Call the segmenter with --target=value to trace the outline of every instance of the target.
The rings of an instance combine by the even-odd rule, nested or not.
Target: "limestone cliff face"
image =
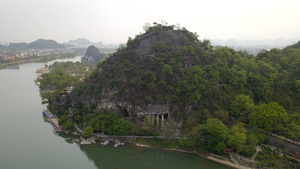
[[[139,56],[144,57],[155,54],[155,52],[151,52],[151,48],[153,44],[158,43],[160,42],[165,44],[169,43],[174,49],[176,51],[185,46],[189,42],[193,40],[189,38],[188,38],[185,31],[183,31],[173,30],[173,26],[166,26],[168,27],[163,27],[160,29],[153,27],[149,30],[149,33],[143,36],[139,37],[135,39],[135,43],[138,44],[136,50],[136,54]]]
[[[114,111],[118,112],[122,111],[127,113],[129,117],[133,116],[139,118],[137,119],[141,119],[148,115],[161,115],[168,114],[170,118],[170,105],[168,104],[147,104],[143,106],[141,106],[137,105],[134,101],[132,102],[129,100],[123,100],[117,99],[115,95],[113,94],[117,91],[108,90],[104,89],[101,93],[102,94],[94,95],[82,95],[79,97],[75,97],[73,98],[71,103],[72,107],[79,107],[81,103],[82,104],[87,105],[92,108],[94,104],[95,109],[98,110],[108,109]]]
[[[180,40],[181,36],[179,32],[174,30],[167,30],[169,31],[164,31],[160,33],[152,32],[147,35],[140,38],[137,38],[136,41],[140,42],[138,46],[136,51],[137,55],[142,56],[147,56],[154,53],[152,53],[150,52],[151,46],[156,43],[160,42],[164,43],[171,42],[175,49],[176,50],[183,46],[182,45]]]

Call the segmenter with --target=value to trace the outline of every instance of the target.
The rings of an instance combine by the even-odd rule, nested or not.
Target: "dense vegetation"
[[[69,62],[55,62],[54,64],[50,65],[49,66],[45,65],[50,71],[49,73],[46,73],[42,75],[42,79],[40,82],[40,86],[39,86],[41,90],[48,89],[62,89],[66,87],[73,86],[81,81],[81,78],[84,78],[90,72],[92,67],[87,63],[75,62],[77,63]]]
[[[207,41],[195,43],[197,38],[189,33],[191,42],[181,42],[188,44],[175,51],[172,42],[164,43],[159,42],[152,45],[151,52],[156,55],[154,60],[153,57],[140,58],[130,48],[130,40],[127,48],[114,54],[111,58],[102,63],[101,67],[103,68],[105,73],[98,77],[97,74],[94,74],[98,84],[107,87],[119,89],[118,96],[126,97],[129,99],[134,96],[140,105],[147,103],[170,103],[175,106],[178,111],[176,115],[183,119],[187,113],[184,108],[191,106],[198,109],[221,110],[230,111],[229,106],[236,96],[243,94],[250,97],[255,104],[277,102],[291,113],[299,111],[299,106],[298,102],[299,94],[299,51],[293,48],[281,50],[276,49],[262,52],[256,58],[243,52],[237,52],[226,47],[212,48]],[[110,79],[108,82],[101,79]],[[114,65],[113,69],[108,65]],[[126,83],[123,82],[126,77]]]
[[[62,104],[65,100],[60,97],[67,93],[67,87],[72,87],[76,84],[80,82],[91,72],[93,68],[91,64],[78,62],[72,63],[74,62],[55,62],[54,64],[50,65],[45,65],[44,69],[48,69],[50,71],[47,73],[45,73],[40,76],[37,81],[40,83],[39,88],[43,91],[45,91],[41,94],[43,101],[43,103],[49,103],[51,107],[52,106],[57,106],[52,104],[54,103],[61,102],[58,104]]]
[[[237,52],[226,47],[219,47],[213,48],[208,41],[199,41],[196,34],[184,30],[176,30],[180,37],[176,43],[171,41],[165,43],[161,42],[154,43],[150,50],[150,56],[144,57],[138,56],[135,51],[138,45],[135,41],[129,38],[126,48],[120,49],[109,58],[99,65],[103,70],[103,74],[98,74],[99,71],[95,71],[87,82],[81,85],[81,91],[88,93],[98,89],[105,88],[117,89],[116,97],[125,100],[135,101],[135,103],[142,106],[151,103],[156,103],[160,104],[167,103],[171,104],[175,119],[186,119],[194,114],[202,115],[206,114],[204,119],[198,118],[200,123],[206,121],[210,116],[221,119],[225,123],[228,119],[229,115],[244,123],[251,121],[248,117],[251,113],[255,113],[262,104],[266,104],[275,103],[271,105],[282,106],[283,112],[288,116],[292,115],[297,118],[291,118],[295,124],[299,125],[298,116],[300,108],[299,101],[300,93],[299,74],[300,70],[299,49],[288,47],[282,50],[274,49],[270,51],[263,51],[256,57],[250,55],[245,52]],[[267,128],[270,131],[283,132],[284,128]],[[151,33],[156,34],[163,34],[164,30],[157,28]],[[97,84],[99,88],[94,89],[87,86]],[[282,123],[283,127],[288,123],[288,117]],[[175,51],[175,44],[180,44],[180,48]],[[259,124],[252,124],[260,127]]]
[[[298,165],[294,163],[294,159],[292,159],[283,155],[281,155],[277,152],[273,151],[269,148],[265,148],[258,154],[257,158],[258,162],[259,160],[257,168],[299,168],[299,165]]]
[[[276,49],[261,52],[255,57],[244,51],[235,51],[227,47],[213,47],[208,40],[199,41],[197,34],[189,32],[185,28],[174,30],[169,27],[159,26],[147,28],[145,34],[137,35],[135,39],[129,38],[126,45],[122,45],[113,55],[98,64],[98,68],[90,76],[87,80],[77,86],[75,91],[71,95],[70,102],[76,97],[97,97],[102,91],[113,90],[113,99],[118,101],[122,100],[141,107],[151,104],[170,105],[173,122],[183,122],[181,129],[189,135],[191,139],[185,144],[195,147],[204,147],[209,150],[218,153],[223,153],[226,146],[233,147],[235,151],[251,157],[257,144],[266,142],[266,137],[262,132],[267,131],[274,132],[300,141],[300,55],[299,42],[282,50]],[[85,107],[85,112],[73,113],[73,119],[84,128],[90,126],[88,131],[99,131],[96,126],[102,126],[102,116],[94,115],[96,110],[96,104],[85,105],[82,101],[80,107]],[[253,133],[246,130],[245,124],[252,129]],[[109,134],[113,134],[102,127],[101,130]],[[140,48],[146,46],[151,42],[151,48]],[[62,115],[68,111],[57,110]],[[122,110],[118,115],[122,116]],[[65,108],[71,106],[66,104]]]
[[[116,113],[109,111],[102,111],[100,112],[95,112],[95,117],[91,119],[88,126],[86,127],[84,131],[84,135],[88,137],[89,136],[91,132],[95,131],[97,132],[101,131],[109,135],[126,135],[130,134],[131,124],[131,123],[122,118],[118,117]],[[80,124],[80,123],[82,119],[81,118],[77,116],[78,118],[74,121]]]

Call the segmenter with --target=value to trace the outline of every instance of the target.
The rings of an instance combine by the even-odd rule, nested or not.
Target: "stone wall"
[[[296,145],[290,143],[278,138],[273,137],[269,135],[267,135],[268,140],[268,144],[269,144],[273,146],[279,148],[277,149],[285,150],[285,149],[294,154],[294,153],[299,152],[300,152],[300,147]]]

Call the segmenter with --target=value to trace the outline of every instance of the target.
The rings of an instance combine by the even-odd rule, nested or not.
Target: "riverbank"
[[[34,62],[39,62],[43,63],[51,61],[58,59],[74,58],[81,55],[77,53],[60,53],[62,54],[51,55],[35,56],[31,56],[23,58],[21,58],[10,60],[5,60],[1,61],[0,59],[0,69],[4,69],[8,67],[14,66],[18,66],[25,63]]]
[[[157,146],[153,145],[149,145],[142,140],[149,139],[165,139],[178,140],[178,138],[174,137],[174,138],[159,136],[153,137],[153,138],[149,136],[145,136],[145,138],[141,138],[144,136],[113,136],[105,135],[102,133],[96,133],[92,134],[90,138],[84,138],[83,135],[83,131],[79,128],[76,126],[74,127],[76,131],[64,130],[63,131],[64,133],[73,135],[79,138],[73,139],[72,138],[72,142],[75,142],[81,146],[87,145],[91,145],[95,144],[100,141],[102,145],[106,146],[110,143],[114,143],[114,147],[116,148],[125,144],[131,144],[139,147],[148,148],[152,148],[164,150],[169,151],[173,151],[182,153],[195,154],[200,156],[208,160],[213,161],[232,168],[243,169],[250,169],[250,167],[244,166],[233,162],[229,159],[213,154],[209,153],[200,153],[194,150],[186,150],[175,148]]]
[[[135,145],[139,147],[154,148],[160,149],[168,151],[172,151],[184,153],[195,154],[201,156],[203,158],[219,163],[227,166],[230,167],[238,169],[252,169],[249,167],[243,166],[239,164],[236,164],[232,162],[228,159],[225,158],[217,155],[211,154],[208,155],[199,153],[194,150],[192,151],[183,150],[179,149],[167,148],[162,148],[152,147],[148,145],[142,144],[140,144],[136,143]]]
[[[138,147],[147,148],[161,149],[162,150],[178,152],[182,153],[195,154],[201,157],[206,159],[232,168],[241,169],[250,169],[252,168],[248,167],[238,164],[233,163],[232,161],[223,157],[214,154],[198,153],[198,152],[194,150],[190,151],[181,149],[176,149],[172,148],[164,147],[151,146],[144,143],[141,143],[136,140],[136,138],[127,138],[115,136],[111,137],[112,136],[106,137],[101,137],[95,135],[91,137],[86,139],[81,138],[75,139],[74,143],[76,140],[79,145],[84,145],[95,144],[95,143],[100,141],[102,145],[106,146],[107,144],[108,146],[109,142],[114,143],[114,147],[118,147],[119,145],[130,144],[134,145]],[[78,136],[82,135],[82,131],[78,130],[77,129],[76,134]],[[75,133],[74,131],[72,134]],[[69,133],[71,132],[66,132]]]

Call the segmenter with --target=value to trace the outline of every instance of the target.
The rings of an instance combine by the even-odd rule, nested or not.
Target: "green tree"
[[[177,95],[183,99],[187,103],[194,104],[201,99],[203,91],[205,87],[205,81],[202,77],[203,73],[202,69],[198,66],[192,66],[192,67],[187,69],[184,76],[183,77],[178,83],[176,90]]]
[[[219,148],[220,147],[216,148],[216,145],[221,144],[220,142],[226,142],[228,139],[229,135],[228,128],[223,124],[221,120],[213,118],[209,118],[211,119],[208,119],[206,124],[205,125],[205,130],[207,142],[207,146],[211,151],[218,152],[220,151]]]
[[[172,76],[173,75],[173,71],[171,66],[167,64],[165,64],[162,68],[162,73],[166,76]]]
[[[94,128],[90,126],[87,126],[84,131],[83,133],[84,137],[89,137],[94,130]]]
[[[71,119],[69,119],[63,124],[63,128],[66,130],[73,128],[74,125]]]
[[[193,116],[189,116],[191,117],[188,117],[186,121],[184,123],[182,127],[184,132],[188,132],[187,133],[193,130],[193,128],[199,124],[198,119],[197,119]]]
[[[228,145],[232,146],[236,152],[241,152],[243,150],[243,146],[246,142],[246,130],[243,123],[238,123],[230,127],[230,135],[228,141],[227,140]]]
[[[156,42],[158,43],[155,43],[151,46],[150,51],[154,53],[164,53],[165,51],[166,46],[165,43],[161,42]]]
[[[68,116],[66,115],[64,115],[60,117],[58,121],[59,126],[60,125],[62,125],[68,120]]]
[[[222,120],[224,122],[228,121],[229,117],[229,115],[227,111],[221,110],[216,110],[214,111],[213,111],[212,115],[214,116],[212,117]]]
[[[247,122],[248,120],[248,115],[252,113],[254,110],[254,104],[252,99],[247,95],[242,94],[237,96],[236,96],[234,100],[233,100],[229,106],[229,111],[230,115],[234,116],[239,117],[239,119],[243,122]]]
[[[254,112],[249,115],[250,126],[251,125],[256,126],[264,129],[268,131],[274,131],[278,130],[281,126],[285,125],[288,121],[288,116],[284,108],[277,103],[275,102],[271,102],[273,103],[265,104],[261,104],[260,106],[256,106]]]
[[[236,152],[241,152],[243,149],[243,144],[247,143],[246,142],[246,135],[245,133],[238,132],[236,133],[232,134],[234,135],[230,135],[227,143],[234,148]]]
[[[295,83],[296,91],[299,97],[300,95],[300,80],[296,80]]]
[[[180,147],[184,147],[186,145],[187,141],[185,136],[182,136],[181,139],[178,140]]]
[[[249,157],[251,157],[256,151],[256,147],[259,142],[258,138],[252,133],[248,132],[246,134],[246,143],[247,144],[243,145],[243,149],[240,153]]]
[[[188,133],[190,137],[190,141],[189,142],[191,146],[196,147],[202,146],[204,142],[203,143],[203,139],[205,134],[205,127],[204,123],[203,125],[201,124],[197,124],[199,125],[195,125],[193,129]]]
[[[222,142],[218,142],[218,143],[215,147],[214,151],[220,154],[224,153],[224,152],[226,145],[224,141],[220,141]]]
[[[126,135],[130,133],[131,129],[130,123],[121,118],[119,118],[115,120],[113,124],[113,134],[116,135]]]

